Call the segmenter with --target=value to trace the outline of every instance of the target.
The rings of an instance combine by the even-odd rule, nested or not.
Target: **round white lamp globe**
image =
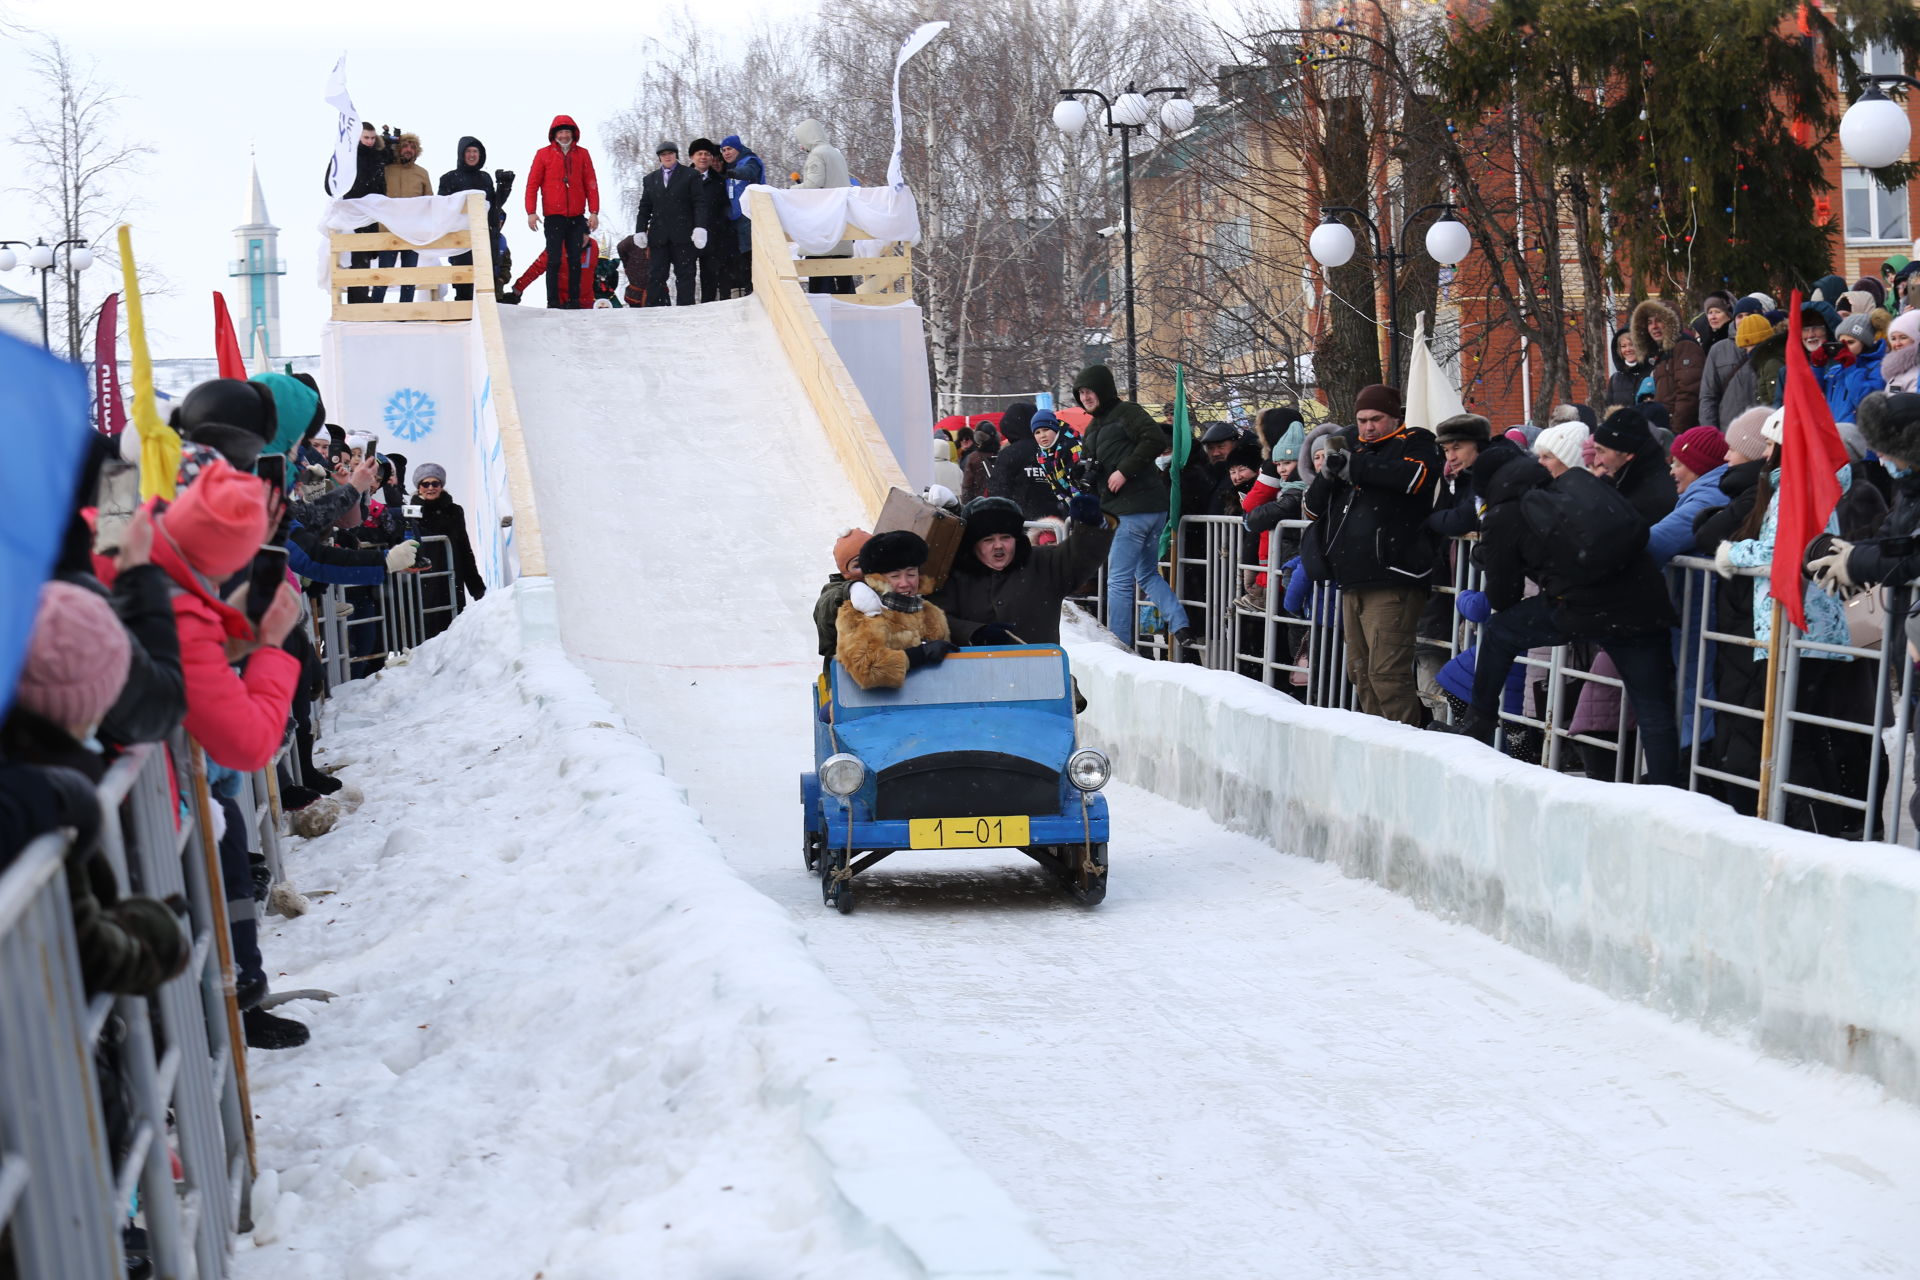
[[[1184,131],[1193,124],[1196,114],[1194,103],[1184,98],[1173,98],[1162,105],[1160,116],[1162,125],[1170,132],[1177,133]]]
[[[1344,265],[1352,259],[1356,246],[1355,238],[1351,230],[1343,224],[1336,222],[1327,222],[1316,227],[1310,236],[1309,249],[1313,258],[1324,267],[1336,268]]]
[[[1150,118],[1150,104],[1145,96],[1136,92],[1129,92],[1121,95],[1114,103],[1112,109],[1112,117],[1117,124],[1134,127],[1144,126]]]
[[[1467,256],[1472,246],[1472,236],[1463,224],[1450,216],[1431,225],[1425,234],[1425,246],[1430,257],[1437,263],[1447,266],[1455,265]]]
[[[1894,163],[1906,151],[1912,131],[1906,111],[1902,105],[1874,92],[1854,103],[1843,116],[1839,131],[1840,141],[1847,156],[1865,168],[1876,169]]]
[[[1070,135],[1079,133],[1085,126],[1088,116],[1086,107],[1076,99],[1063,99],[1053,108],[1052,121],[1061,132]]]

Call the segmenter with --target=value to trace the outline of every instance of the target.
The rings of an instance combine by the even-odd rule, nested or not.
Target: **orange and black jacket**
[[[1353,445],[1344,473],[1337,477],[1323,469],[1308,490],[1302,503],[1304,515],[1318,523],[1312,533],[1333,579],[1344,589],[1387,585],[1426,586],[1435,565],[1434,537],[1426,528],[1442,466],[1436,439],[1428,430],[1403,426],[1389,437]]]

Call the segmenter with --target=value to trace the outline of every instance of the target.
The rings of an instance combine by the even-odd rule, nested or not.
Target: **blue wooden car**
[[[862,689],[836,661],[814,689],[815,769],[801,778],[804,864],[820,876],[824,901],[845,913],[853,904],[852,877],[897,850],[1018,848],[1055,874],[1077,901],[1091,906],[1104,898],[1107,874],[1108,811],[1100,790],[1109,779],[1109,762],[1099,751],[1077,748],[1068,657],[1058,645],[1013,645],[953,652],[941,665],[911,671],[900,689]]]

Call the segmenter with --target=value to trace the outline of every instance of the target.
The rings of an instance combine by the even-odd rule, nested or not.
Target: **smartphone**
[[[139,470],[138,465],[118,460],[103,462],[97,482],[94,502],[96,518],[93,548],[95,553],[104,556],[114,556],[119,552],[128,525],[139,506]]]
[[[282,585],[287,582],[288,553],[284,546],[263,546],[257,551],[250,568],[245,611],[249,621],[257,627]]]
[[[1348,448],[1347,438],[1343,435],[1337,434],[1327,438],[1326,445],[1328,451],[1342,451]]]
[[[273,490],[283,494],[287,491],[288,460],[286,454],[262,454],[257,459],[255,471]]]

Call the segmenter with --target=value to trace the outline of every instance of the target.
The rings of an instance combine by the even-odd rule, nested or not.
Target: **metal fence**
[[[375,670],[391,655],[405,653],[446,627],[464,607],[465,600],[453,562],[451,540],[442,534],[421,539],[421,559],[431,561],[435,568],[387,574],[378,586],[328,586],[312,607],[316,637],[329,689]]]
[[[184,899],[191,950],[186,968],[151,996],[84,995],[64,866],[69,835],[53,833],[34,841],[0,875],[0,1039],[7,1069],[0,1073],[0,1257],[20,1276],[107,1280],[127,1275],[124,1228],[140,1228],[154,1277],[214,1279],[228,1274],[234,1233],[250,1228],[251,1129],[230,949],[204,758],[182,732],[169,745],[136,745],[113,765],[97,789],[103,817],[100,845],[119,892]],[[252,813],[257,841],[278,822],[271,802]]]
[[[1736,807],[1782,823],[1809,805],[1827,808],[1823,829],[1836,827],[1835,809],[1855,814],[1838,832],[1865,839],[1914,840],[1902,801],[1909,760],[1915,678],[1902,629],[1912,589],[1886,588],[1855,600],[1849,612],[1872,614],[1847,645],[1817,643],[1777,618],[1773,633],[1788,636],[1778,653],[1754,659],[1765,695],[1757,707],[1721,696],[1714,677],[1722,649],[1761,650],[1753,636],[1719,629],[1715,617],[1724,591],[1749,591],[1762,570],[1742,570],[1731,583],[1720,578],[1709,560],[1678,556],[1668,567],[1670,590],[1682,623],[1675,631],[1676,695],[1688,789],[1714,794]],[[1288,611],[1282,570],[1309,521],[1283,521],[1273,532],[1264,562],[1256,538],[1232,516],[1183,517],[1162,568],[1204,644],[1192,659],[1214,669],[1234,670],[1316,706],[1354,708],[1355,690],[1346,667],[1339,589],[1331,583],[1311,583]],[[1549,768],[1628,782],[1643,766],[1623,681],[1596,659],[1603,646],[1569,644],[1522,655],[1524,697],[1519,710],[1502,709],[1501,749]],[[1481,585],[1469,538],[1454,540],[1418,645],[1421,696],[1440,718],[1451,714],[1434,677],[1443,665],[1477,641],[1478,625],[1459,614],[1458,595]],[[1752,773],[1732,771],[1706,752],[1705,725],[1745,721],[1760,741]],[[1839,668],[1832,664],[1872,664],[1850,673],[1851,717],[1807,696]],[[1576,726],[1576,711],[1585,699],[1609,695],[1619,703],[1605,724]],[[1104,624],[1108,611],[1103,570],[1091,594],[1074,600]],[[1166,637],[1139,629],[1135,648],[1145,656],[1170,657]],[[1856,761],[1846,790],[1833,785],[1833,758]]]

